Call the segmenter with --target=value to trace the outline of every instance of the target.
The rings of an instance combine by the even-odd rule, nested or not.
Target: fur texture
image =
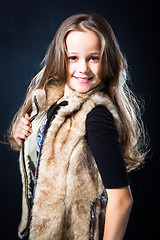
[[[68,105],[60,108],[57,115],[53,120],[48,130],[44,143],[38,171],[38,177],[31,214],[32,218],[30,226],[30,235],[29,239],[34,240],[89,240],[89,229],[91,204],[96,197],[100,196],[104,188],[101,177],[94,159],[89,149],[85,139],[86,128],[86,118],[88,113],[97,105],[103,105],[111,111],[120,135],[120,121],[116,110],[110,99],[100,90],[103,86],[99,85],[98,87],[85,94],[80,94],[75,92],[70,96],[63,99],[68,101]],[[36,165],[36,156],[35,151],[37,142],[36,137],[44,115],[49,107],[63,95],[63,86],[51,86],[46,90],[47,94],[41,89],[36,90],[34,94],[36,96],[40,110],[39,114],[32,123],[33,128],[33,132],[27,140],[25,144],[25,166],[27,174],[24,173],[24,165],[20,154],[20,167],[22,176],[23,190],[22,218],[19,228],[19,235],[21,239],[25,234],[23,231],[26,226],[30,211],[28,210],[27,200],[32,194],[31,185],[32,179],[34,183],[34,173],[30,166]],[[33,101],[33,116],[35,107]]]

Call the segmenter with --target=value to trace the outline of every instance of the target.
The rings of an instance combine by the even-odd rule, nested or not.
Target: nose
[[[89,71],[89,67],[87,61],[85,60],[81,60],[80,62],[79,60],[79,64],[78,68],[80,68],[77,70],[81,73],[85,73]]]

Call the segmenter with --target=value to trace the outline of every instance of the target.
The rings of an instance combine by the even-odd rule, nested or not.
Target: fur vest
[[[86,118],[88,113],[97,105],[104,105],[112,114],[120,135],[120,121],[115,107],[107,95],[103,92],[101,84],[87,93],[81,94],[75,91],[72,95],[68,96],[64,100],[68,101],[68,105],[61,107],[55,117],[52,121],[49,128],[43,145],[42,152],[37,170],[36,169],[36,162],[37,156],[36,151],[37,139],[37,135],[44,116],[51,105],[63,96],[64,86],[59,84],[57,85],[51,85],[47,87],[46,92],[42,89],[35,90],[33,94],[31,118],[33,117],[32,125],[33,133],[27,138],[21,151],[19,160],[23,186],[22,207],[22,216],[19,228],[19,237],[23,238],[29,230],[29,239],[34,240],[89,240],[89,235],[90,213],[92,203],[96,197],[100,196],[104,188],[100,174],[94,159],[85,139],[86,127]]]

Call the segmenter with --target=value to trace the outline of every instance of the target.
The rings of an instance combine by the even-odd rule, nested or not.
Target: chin
[[[80,88],[76,88],[75,90],[80,93],[87,93],[88,92],[93,88],[89,87],[78,87]]]

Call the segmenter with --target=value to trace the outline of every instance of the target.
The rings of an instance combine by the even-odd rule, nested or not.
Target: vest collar
[[[61,98],[62,98],[64,94],[64,90],[65,84],[63,83],[54,83],[47,85],[46,89],[37,89],[33,92],[32,97],[32,107],[33,111],[32,114],[36,113],[37,111],[37,106],[40,112],[48,110],[51,105],[52,105]],[[90,90],[89,92],[85,93],[80,93],[76,91],[75,91],[70,95],[66,97],[63,98],[63,101],[68,101],[68,107],[66,108],[70,108],[70,112],[72,112],[74,110],[78,110],[83,102],[84,102],[93,94],[99,91],[104,88],[104,84],[102,83],[101,82],[98,86]],[[38,104],[35,104],[35,97],[36,99],[36,103]]]

